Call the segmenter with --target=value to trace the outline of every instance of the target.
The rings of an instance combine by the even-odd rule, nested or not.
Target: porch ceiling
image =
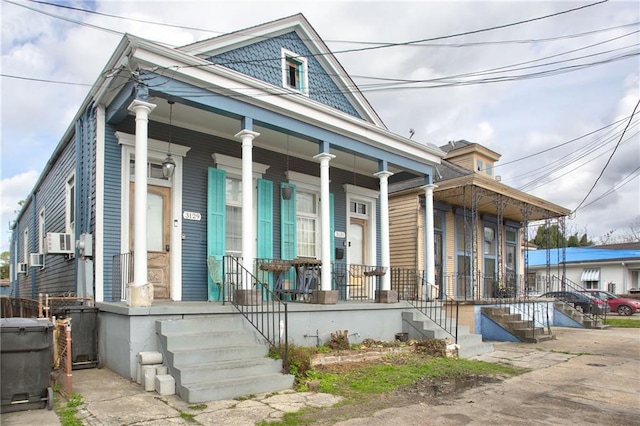
[[[173,108],[172,123],[176,126],[241,142],[234,137],[242,128],[240,119],[176,103]],[[254,146],[277,152],[306,160],[314,161],[313,157],[319,153],[319,143],[314,141],[255,124],[253,130],[261,135],[254,140]],[[331,168],[338,168],[361,174],[370,176],[379,171],[377,159],[371,159],[352,152],[343,151],[332,146],[331,153],[337,157],[330,162]],[[151,97],[149,101],[157,105],[150,116],[150,120],[169,123],[169,105],[165,99]],[[389,172],[398,173],[405,170],[389,164]]]

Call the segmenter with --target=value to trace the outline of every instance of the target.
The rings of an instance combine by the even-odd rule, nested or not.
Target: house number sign
[[[201,219],[201,214],[197,212],[193,212],[185,211],[183,213],[183,219],[187,220],[200,221]]]

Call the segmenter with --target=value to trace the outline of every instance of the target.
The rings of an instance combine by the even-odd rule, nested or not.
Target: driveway
[[[611,425],[640,425],[640,331],[636,329],[611,328],[602,330],[555,328],[556,340],[537,344],[495,343],[495,352],[473,358],[493,362],[501,362],[532,369],[531,372],[501,382],[470,389],[454,396],[401,408],[395,408],[378,411],[371,417],[346,420],[337,425],[387,425],[391,424],[412,425],[567,425],[602,424]]]

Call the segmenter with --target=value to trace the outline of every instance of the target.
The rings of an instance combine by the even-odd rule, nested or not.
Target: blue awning
[[[598,269],[584,269],[581,277],[581,281],[585,282],[590,281],[599,281],[600,279],[600,270]]]

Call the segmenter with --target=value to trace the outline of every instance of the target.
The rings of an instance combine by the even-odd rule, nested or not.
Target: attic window
[[[282,81],[283,87],[299,92],[305,95],[308,95],[307,74],[307,59],[292,52],[282,49]]]

